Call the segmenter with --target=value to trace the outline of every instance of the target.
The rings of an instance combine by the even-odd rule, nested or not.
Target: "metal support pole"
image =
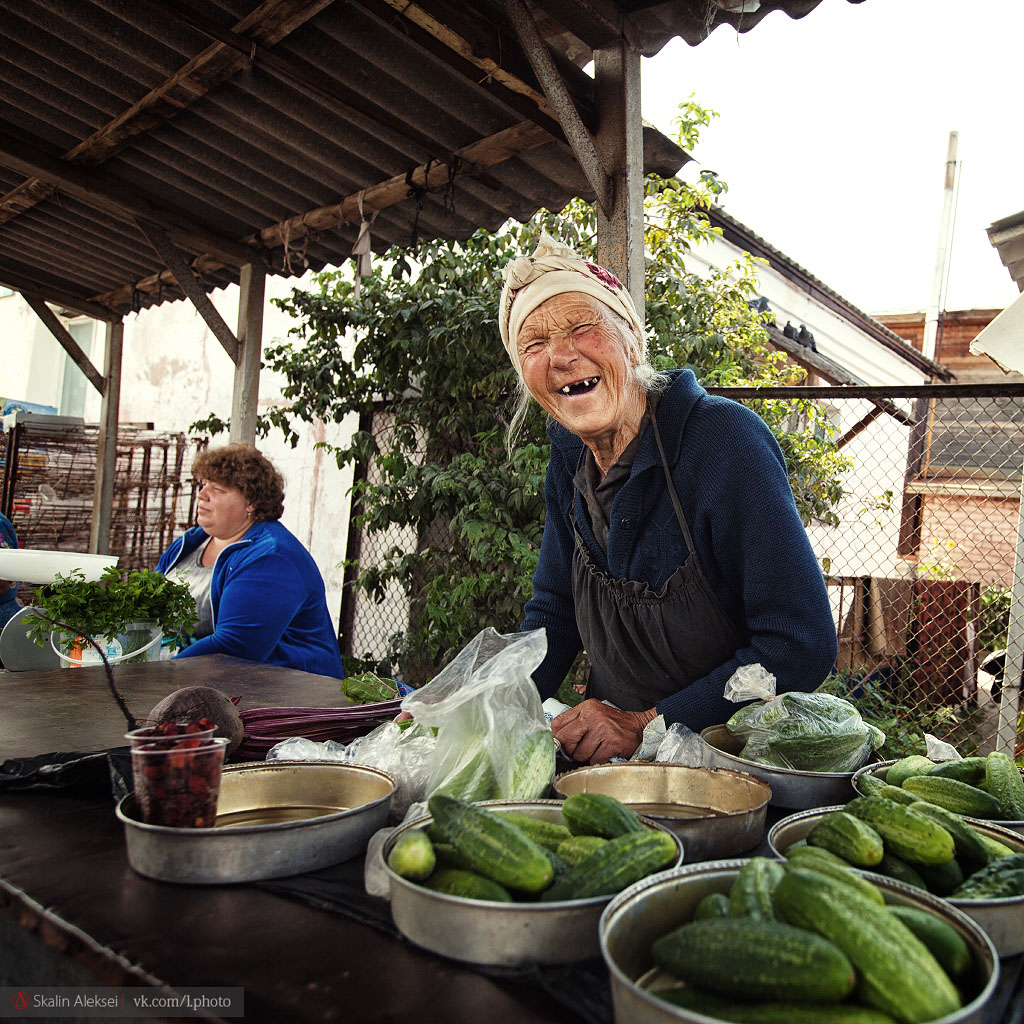
[[[230,441],[235,442],[255,443],[256,432],[265,288],[265,267],[261,264],[252,263],[241,267],[238,324],[239,355],[234,374],[234,385],[230,426]]]
[[[93,510],[90,532],[89,551],[93,553],[108,554],[111,530],[114,487],[116,468],[124,325],[122,319],[106,323],[105,339],[104,380],[96,455],[96,474],[94,487]]]
[[[616,45],[595,51],[595,95],[599,119],[599,129],[595,141],[602,164],[608,171],[613,182],[611,207],[608,211],[597,205],[598,262],[617,276],[627,287],[639,312],[643,315],[645,298],[644,275],[644,173],[642,116],[640,107],[641,61],[639,50],[622,40]]]
[[[1018,518],[1014,568],[1007,640],[995,749],[1004,751],[1012,760],[1016,744],[1017,724],[1020,711],[1020,682],[1024,666],[1024,471],[1022,479]]]

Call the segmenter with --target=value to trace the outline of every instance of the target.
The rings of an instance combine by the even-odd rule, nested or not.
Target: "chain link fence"
[[[839,658],[828,688],[855,699],[864,713],[888,734],[883,753],[894,757],[919,748],[924,732],[954,744],[963,755],[1017,745],[1016,687],[1003,688],[998,654],[1006,648],[1024,449],[1024,384],[907,387],[836,387],[716,391],[733,398],[812,399],[825,410],[834,442],[849,461],[836,514],[839,524],[810,523],[808,533],[826,578],[839,640]],[[386,661],[395,635],[405,632],[415,608],[396,587],[377,603],[346,587],[342,614],[344,651],[360,659]],[[414,551],[418,539],[409,530],[363,536],[354,526],[349,557],[369,566],[393,545]],[[388,429],[388,415],[383,409],[362,427],[378,434]],[[447,542],[435,529],[432,545]]]

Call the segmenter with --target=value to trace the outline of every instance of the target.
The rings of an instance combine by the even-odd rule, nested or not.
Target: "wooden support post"
[[[595,142],[601,163],[611,176],[611,208],[597,205],[598,262],[612,272],[626,285],[642,318],[645,304],[644,267],[644,169],[642,119],[640,104],[641,69],[639,50],[631,46],[623,38],[618,44],[595,51],[595,96],[598,108],[599,128]]]
[[[104,369],[104,387],[101,408],[96,456],[96,472],[89,546],[90,553],[109,554],[109,549],[116,468],[124,324],[122,319],[106,323]]]
[[[239,357],[236,364],[229,437],[232,442],[255,443],[256,432],[265,288],[265,267],[261,264],[250,263],[241,268],[238,325]]]

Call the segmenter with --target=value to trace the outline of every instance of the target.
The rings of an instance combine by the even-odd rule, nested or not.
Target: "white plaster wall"
[[[125,317],[120,416],[121,422],[152,422],[156,430],[189,432],[189,425],[213,413],[226,420],[230,417],[234,366],[191,303],[178,300]],[[282,523],[308,547],[324,578],[329,608],[337,625],[340,609],[350,501],[351,470],[339,471],[332,457],[315,447],[320,442],[342,443],[357,427],[353,416],[351,423],[299,425],[300,443],[293,449],[278,432],[256,442],[284,476],[286,499]],[[0,395],[58,406],[65,352],[18,295],[0,299],[0,336],[4,341]],[[307,280],[268,277],[263,332],[264,346],[285,338],[294,322],[271,302]],[[214,304],[232,330],[237,326],[238,288],[233,286],[210,294]],[[266,370],[261,373],[259,409],[281,403],[282,378]],[[103,324],[95,324],[93,363],[103,370]],[[86,421],[99,420],[99,396],[94,392],[86,401]],[[213,445],[227,443],[226,433],[211,439]]]

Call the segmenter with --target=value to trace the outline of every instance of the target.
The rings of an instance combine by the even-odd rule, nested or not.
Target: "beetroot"
[[[241,743],[244,736],[244,726],[241,716],[231,699],[221,691],[207,686],[190,686],[175,691],[164,698],[153,708],[147,719],[147,724],[156,725],[166,722],[190,723],[206,718],[217,725],[215,735],[229,739],[227,750],[229,756]]]

